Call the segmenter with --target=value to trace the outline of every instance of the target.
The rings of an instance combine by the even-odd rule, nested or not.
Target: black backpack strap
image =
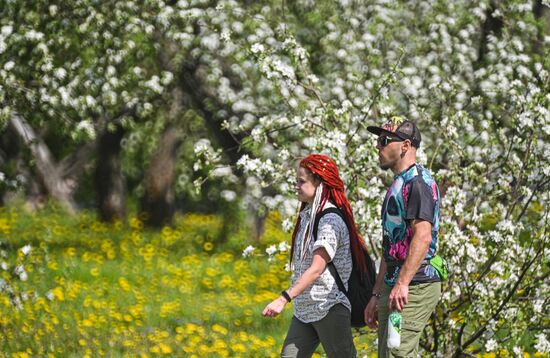
[[[334,278],[340,291],[344,293],[347,297],[348,293],[346,289],[337,271],[335,266],[332,261],[328,263],[328,268],[330,272]]]
[[[326,209],[321,212],[316,216],[313,228],[313,232],[314,240],[315,242],[317,239],[317,233],[320,220],[323,216],[330,213],[334,213],[341,217],[345,224],[346,221],[341,211],[338,208],[332,207],[327,209]],[[329,271],[333,276],[340,291],[344,293],[347,297],[348,293],[338,273],[333,261],[331,261],[327,264]]]

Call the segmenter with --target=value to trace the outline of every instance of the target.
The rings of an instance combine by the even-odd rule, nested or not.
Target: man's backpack
[[[356,267],[355,262],[353,262],[351,275],[348,281],[348,288],[347,292],[332,260],[328,265],[328,268],[335,280],[339,289],[347,296],[351,304],[351,327],[362,327],[366,326],[364,319],[364,311],[372,295],[373,288],[375,284],[375,266],[373,261],[367,251],[363,247],[363,253],[365,257],[367,268],[367,272],[362,274]],[[320,218],[329,213],[334,213],[340,216],[347,225],[347,223],[343,215],[339,209],[335,208],[328,208],[317,215],[314,223],[313,230],[314,240],[317,241],[317,234]]]

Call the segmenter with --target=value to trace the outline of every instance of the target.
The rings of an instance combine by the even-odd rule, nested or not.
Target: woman
[[[327,268],[327,264],[332,261],[346,288],[353,262],[365,273],[367,269],[364,256],[361,249],[364,244],[356,228],[351,208],[344,191],[344,186],[334,161],[325,155],[311,154],[301,161],[298,169],[296,187],[298,199],[302,202],[299,215],[292,237],[291,261],[293,270],[291,287],[264,308],[262,315],[275,318],[293,298],[294,300],[294,314],[282,350],[282,357],[310,357],[320,342],[329,357],[356,357],[356,352],[353,342],[350,322],[351,312],[351,305],[344,293],[339,290],[333,276]],[[329,213],[321,217],[316,235],[311,231],[316,218],[324,209],[337,207],[344,219],[336,213]]]

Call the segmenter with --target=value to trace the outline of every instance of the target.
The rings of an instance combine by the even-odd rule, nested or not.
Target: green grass
[[[175,226],[158,231],[144,229],[141,221],[134,217],[123,223],[109,225],[98,223],[89,212],[71,217],[53,207],[38,213],[28,213],[18,208],[0,210],[0,229],[1,261],[9,268],[1,271],[0,276],[14,292],[10,295],[6,290],[0,291],[0,350],[7,356],[20,357],[31,356],[74,357],[90,356],[129,357],[158,355],[200,357],[239,356],[246,357],[277,357],[292,315],[291,306],[277,319],[268,319],[261,316],[261,309],[289,285],[289,273],[283,269],[289,253],[276,254],[274,262],[268,262],[266,255],[260,255],[268,245],[287,240],[289,235],[281,232],[278,216],[270,217],[257,255],[244,259],[240,253],[250,243],[246,229],[236,233],[223,244],[218,242],[222,225],[220,218],[210,215],[189,215],[178,217]],[[360,352],[372,353],[373,334],[358,336],[356,342]],[[13,269],[22,264],[29,277],[23,282]],[[31,244],[31,253],[24,254],[21,248]]]

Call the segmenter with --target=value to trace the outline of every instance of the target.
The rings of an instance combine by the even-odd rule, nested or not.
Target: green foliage
[[[40,356],[51,354],[64,356],[89,354],[88,350],[104,355],[115,356],[163,353],[173,355],[220,356],[250,354],[265,356],[277,356],[291,315],[290,309],[281,318],[273,320],[261,317],[261,308],[288,285],[288,273],[283,270],[287,255],[277,255],[278,265],[271,265],[262,257],[241,258],[240,251],[228,250],[213,239],[220,233],[221,221],[217,216],[189,215],[178,218],[174,228],[165,227],[161,232],[144,231],[140,218],[132,218],[128,224],[117,223],[108,225],[95,221],[92,215],[85,213],[73,218],[65,218],[61,211],[51,209],[38,217],[20,210],[2,211],[0,222],[0,239],[2,254],[0,301],[1,351],[9,355],[24,352]],[[270,240],[281,239],[274,223],[270,223],[267,230]],[[241,247],[247,243],[241,239]]]

